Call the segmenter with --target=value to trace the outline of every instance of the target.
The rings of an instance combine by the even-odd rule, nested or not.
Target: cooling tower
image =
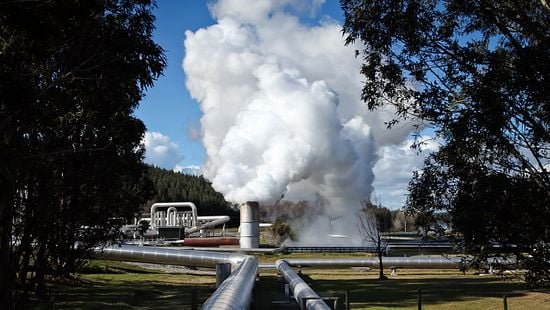
[[[259,248],[259,206],[258,202],[248,202],[240,205],[240,248]]]

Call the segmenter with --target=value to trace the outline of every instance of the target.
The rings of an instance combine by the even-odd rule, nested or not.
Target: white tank
[[[259,204],[256,202],[248,202],[240,205],[240,248],[259,248]]]

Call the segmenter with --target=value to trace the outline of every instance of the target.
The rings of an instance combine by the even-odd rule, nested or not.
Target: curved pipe
[[[245,258],[239,266],[220,286],[203,305],[203,309],[248,309],[252,298],[252,291],[256,277],[258,266],[257,261],[255,257],[250,256]]]
[[[191,266],[214,267],[218,264],[225,263],[230,263],[234,271],[222,284],[204,304],[202,309],[247,309],[250,304],[252,296],[252,291],[256,277],[258,266],[257,259],[251,256],[239,254],[233,254],[199,251],[182,250],[167,248],[120,246],[111,246],[103,249],[99,248],[95,248],[95,253],[98,258],[111,260],[141,262],[163,264],[167,264]]]
[[[169,207],[166,212],[166,224],[169,226],[174,226],[176,222],[177,209],[176,208],[172,206],[173,207]]]
[[[305,267],[327,268],[342,267],[367,267],[376,268],[380,265],[377,258],[371,259],[295,259],[277,260],[276,267],[290,287],[297,302],[301,309],[331,309],[293,270],[290,266]],[[430,268],[437,269],[458,268],[464,263],[462,258],[456,257],[452,258],[436,257],[438,258],[424,257],[418,258],[396,257],[387,257],[383,259],[383,267],[420,268]],[[487,261],[488,264],[512,265],[516,263],[515,259],[493,258]],[[267,264],[262,267],[272,267]]]
[[[286,282],[288,282],[291,290],[292,290],[295,299],[301,309],[319,309],[328,310],[331,308],[320,298],[321,297],[307,285],[299,275],[297,275],[285,260],[279,260],[275,263],[278,270],[282,275]]]
[[[155,221],[155,212],[157,208],[162,207],[189,207],[192,211],[192,217],[193,227],[197,227],[197,208],[195,204],[191,202],[171,202],[167,203],[154,203],[151,207],[151,226],[154,227],[156,226]]]

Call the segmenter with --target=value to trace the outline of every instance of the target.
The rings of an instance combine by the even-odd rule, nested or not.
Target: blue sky
[[[191,98],[185,86],[185,76],[181,65],[184,55],[183,41],[185,37],[183,33],[187,30],[195,31],[200,28],[210,25],[215,22],[211,17],[207,7],[207,1],[176,1],[164,0],[157,3],[158,7],[154,11],[156,18],[155,24],[154,39],[165,51],[167,63],[164,73],[147,92],[139,107],[135,112],[136,116],[144,121],[148,131],[155,131],[167,136],[178,145],[178,149],[184,157],[179,164],[183,166],[194,165],[200,166],[204,160],[205,154],[202,144],[199,140],[190,139],[188,132],[192,128],[199,128],[199,121],[201,114],[198,103]]]

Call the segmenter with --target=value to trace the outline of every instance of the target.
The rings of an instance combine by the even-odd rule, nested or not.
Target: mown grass
[[[304,269],[301,275],[310,286],[322,296],[338,295],[342,304],[345,291],[349,292],[351,309],[417,309],[417,302],[418,290],[422,290],[422,301],[423,309],[503,309],[503,294],[508,295],[508,309],[550,309],[550,294],[546,292],[536,292],[528,290],[523,282],[506,279],[496,275],[488,276],[480,276],[472,273],[464,275],[460,272],[448,270],[402,270],[395,276],[388,275],[389,279],[381,281],[377,279],[377,271],[363,271],[355,269],[322,270]],[[272,272],[263,273],[257,286],[257,290],[276,291],[282,291],[282,283],[278,281],[276,273]],[[259,309],[264,309],[270,305],[259,300]],[[277,299],[271,294],[271,299]]]
[[[521,281],[513,281],[497,276],[481,276],[470,273],[464,275],[460,272],[451,270],[400,270],[396,276],[388,275],[390,279],[382,281],[377,280],[377,271],[366,271],[362,269],[302,269],[303,278],[321,295],[340,294],[348,290],[352,309],[417,309],[417,290],[422,289],[423,309],[503,309],[502,294],[508,295],[508,309],[550,309],[550,293],[529,291]],[[196,288],[199,302],[204,302],[214,290],[215,278],[211,276],[202,276],[161,272],[157,270],[150,270],[119,262],[93,261],[82,273],[77,275],[77,282],[51,282],[49,286],[51,299],[35,307],[41,309],[165,309],[173,308],[191,309],[191,292]],[[255,309],[271,309],[271,300],[284,300],[282,283],[274,270],[262,269],[260,273],[260,279],[255,287]],[[285,255],[260,255],[260,261],[271,262]],[[315,254],[290,255],[294,258],[304,258]]]
[[[167,273],[157,270],[152,270],[121,262],[92,260],[84,269],[82,273],[76,274],[74,281],[53,281],[49,282],[50,299],[36,306],[35,309],[168,309],[172,308],[185,309],[191,309],[192,290],[196,290],[198,302],[206,300],[215,289],[215,278],[211,276],[202,276],[173,273]]]

